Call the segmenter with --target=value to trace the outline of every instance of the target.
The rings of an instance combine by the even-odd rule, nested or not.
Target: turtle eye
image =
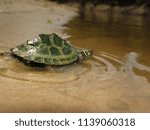
[[[91,54],[90,50],[89,52],[88,50],[87,55],[90,56]]]
[[[88,56],[92,56],[93,55],[93,51],[92,50],[88,50],[90,51],[87,51],[87,54]]]

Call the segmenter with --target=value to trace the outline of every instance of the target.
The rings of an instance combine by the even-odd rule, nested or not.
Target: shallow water
[[[150,30],[149,25],[145,25],[144,23],[139,23],[127,17],[130,21],[119,18],[119,24],[117,18],[113,21],[109,21],[107,16],[103,15],[97,17],[89,14],[85,17],[82,13],[82,16],[76,18],[67,25],[71,29],[65,31],[72,36],[69,40],[76,46],[84,48],[91,48],[94,52],[94,56],[89,60],[83,63],[78,63],[58,68],[53,68],[49,67],[43,68],[31,68],[8,56],[0,56],[0,84],[1,82],[0,91],[0,111],[5,112],[150,112],[150,59],[149,61],[150,56],[149,52],[150,46],[149,42],[150,38]]]

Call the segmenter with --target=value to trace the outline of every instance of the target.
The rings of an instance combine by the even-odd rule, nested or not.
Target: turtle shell
[[[12,49],[11,48],[12,55],[29,63],[31,62],[39,64],[50,65],[54,65],[58,66],[61,65],[65,65],[70,64],[78,60],[78,53],[74,47],[73,47],[64,40],[54,33],[50,34],[39,34],[39,37],[37,38],[33,38],[32,40],[28,40],[27,42],[16,47]]]

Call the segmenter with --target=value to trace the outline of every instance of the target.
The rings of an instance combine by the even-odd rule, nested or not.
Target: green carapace
[[[89,59],[92,55],[92,50],[74,47],[70,44],[65,41],[64,39],[60,38],[57,34],[53,33],[51,34],[39,34],[39,36],[30,40],[29,40],[23,44],[19,45],[16,47],[11,49],[11,53],[13,57],[17,58],[22,61],[28,65],[44,65],[57,66],[61,66],[70,64],[75,62],[82,61]]]

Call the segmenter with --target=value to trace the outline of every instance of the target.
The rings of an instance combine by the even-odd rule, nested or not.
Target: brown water
[[[24,65],[8,56],[1,56],[0,59],[0,111],[3,112],[150,112],[150,55],[149,51],[150,47],[149,40],[150,42],[150,31],[149,24],[146,24],[148,19],[138,18],[132,19],[126,16],[117,18],[112,17],[112,22],[109,17],[103,14],[98,17],[88,14],[86,17],[82,16],[76,18],[67,25],[71,29],[65,31],[72,36],[69,40],[76,46],[84,48],[91,48],[94,52],[94,56],[88,61],[58,68],[53,68],[49,67],[45,68],[32,68]],[[12,45],[7,45],[7,47]]]

